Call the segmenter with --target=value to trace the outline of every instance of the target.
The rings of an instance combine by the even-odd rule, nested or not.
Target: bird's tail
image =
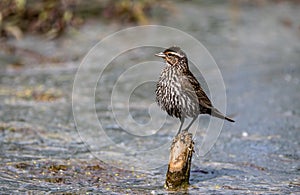
[[[225,119],[231,122],[236,122],[234,120],[228,117],[223,114],[218,110],[216,108],[212,108],[211,111],[211,115],[218,118],[223,119]]]

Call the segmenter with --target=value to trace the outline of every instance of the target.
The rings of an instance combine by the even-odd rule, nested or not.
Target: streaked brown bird
[[[178,47],[174,47],[167,48],[166,50],[155,55],[164,59],[166,63],[166,67],[162,71],[159,80],[157,84],[156,93],[156,100],[161,109],[167,112],[169,115],[180,119],[181,123],[177,135],[181,132],[186,117],[192,118],[192,120],[185,130],[187,131],[193,123],[197,118],[199,114],[208,114],[218,118],[225,119],[231,122],[235,121],[221,113],[218,109],[214,108],[211,102],[203,90],[200,84],[195,77],[189,70],[188,61],[186,54]]]

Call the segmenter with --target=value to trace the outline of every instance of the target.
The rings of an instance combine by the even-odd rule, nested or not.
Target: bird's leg
[[[185,121],[184,117],[181,117],[180,119],[181,123],[178,131],[176,135],[177,136],[181,131],[182,127],[184,123],[184,119]]]
[[[196,118],[195,116],[187,127],[188,128],[184,129],[184,131],[188,131],[189,129],[197,118],[197,115]]]

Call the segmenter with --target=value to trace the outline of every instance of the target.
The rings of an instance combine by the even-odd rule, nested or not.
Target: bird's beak
[[[167,56],[162,52],[155,54],[155,56],[165,58]]]

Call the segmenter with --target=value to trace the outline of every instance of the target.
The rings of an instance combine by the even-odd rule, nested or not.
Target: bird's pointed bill
[[[165,58],[167,56],[162,52],[155,54],[155,56]]]

